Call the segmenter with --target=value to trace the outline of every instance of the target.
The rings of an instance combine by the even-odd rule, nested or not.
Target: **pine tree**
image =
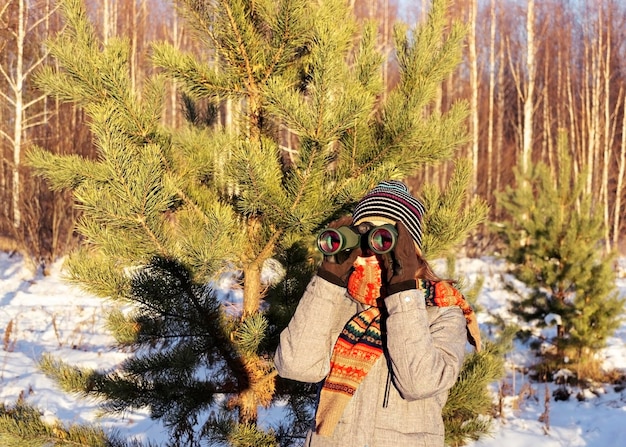
[[[510,351],[515,333],[515,328],[505,328],[496,340],[488,340],[481,352],[475,352],[466,357],[459,379],[451,389],[445,406],[443,410],[443,418],[446,432],[445,437],[446,445],[453,447],[462,446],[471,440],[477,440],[491,431],[491,421],[490,416],[493,412],[493,398],[490,392],[489,385],[505,376],[504,355]]]
[[[382,56],[376,51],[376,24],[357,24],[344,0],[310,2],[303,0],[179,0],[180,11],[208,51],[203,55],[186,54],[166,43],[153,43],[151,59],[159,73],[146,78],[141,90],[134,88],[129,77],[129,43],[122,38],[99,41],[80,0],[59,1],[68,27],[48,45],[57,64],[39,72],[38,81],[49,93],[83,108],[89,117],[99,156],[94,161],[74,156],[54,156],[42,149],[31,150],[28,162],[57,189],[70,189],[83,213],[77,227],[85,243],[66,260],[68,278],[92,294],[133,304],[131,313],[113,312],[109,323],[119,342],[135,349],[135,354],[114,371],[68,371],[66,364],[53,362],[48,371],[73,389],[104,397],[110,411],[147,406],[172,429],[172,443],[194,445],[210,439],[236,446],[275,446],[277,437],[294,435],[281,428],[269,433],[256,427],[257,408],[270,406],[276,397],[291,395],[294,407],[306,408],[307,397],[277,378],[270,361],[279,331],[284,327],[320,256],[311,250],[313,237],[323,225],[348,210],[369,189],[383,179],[404,179],[426,164],[448,160],[467,138],[464,123],[468,110],[464,103],[455,104],[444,114],[428,113],[439,85],[459,62],[464,29],[460,24],[449,25],[446,15],[447,1],[434,0],[426,23],[415,29],[397,26],[395,36],[401,81],[384,96],[381,75]],[[425,202],[432,207],[425,219],[434,229],[425,252],[442,254],[484,218],[487,209],[481,200],[467,200],[467,164],[460,163],[447,191],[429,188]],[[160,124],[167,79],[178,83],[189,124],[174,130]],[[214,284],[220,273],[239,271],[244,301],[239,312],[223,307]],[[239,106],[233,127],[214,125],[203,110],[215,110],[227,100]],[[272,284],[265,282],[263,272],[274,259],[282,263],[282,277]],[[279,136],[282,125],[298,138],[296,150],[286,151]]]
[[[511,219],[502,222],[499,230],[507,247],[506,258],[512,265],[514,275],[531,288],[531,292],[513,305],[513,311],[524,319],[541,327],[557,322],[557,334],[553,341],[557,351],[557,366],[577,365],[582,376],[594,361],[595,352],[604,347],[608,337],[618,328],[623,315],[624,300],[619,298],[615,289],[614,254],[603,254],[601,245],[603,236],[601,216],[594,211],[590,196],[584,189],[584,175],[574,176],[572,161],[568,154],[568,141],[564,132],[559,139],[559,157],[561,161],[556,178],[545,164],[537,163],[525,174],[518,170],[516,177],[517,187],[509,187],[499,200]]]
[[[0,402],[0,444],[5,447],[42,446],[104,447],[151,447],[135,441],[127,441],[114,436],[107,436],[101,428],[85,425],[72,424],[67,427],[59,423],[50,424],[43,421],[39,410],[26,404],[22,395],[12,407]]]
[[[483,349],[479,352],[473,352],[465,358],[460,377],[450,391],[442,414],[445,427],[445,445],[453,447],[464,446],[469,440],[478,440],[483,436],[490,433],[494,403],[490,384],[502,378],[505,374],[505,367],[504,356],[512,349],[512,341],[516,333],[516,327],[507,327],[503,325],[496,339],[485,341]],[[476,313],[480,313],[482,309],[476,301],[481,292],[484,282],[484,277],[479,277],[473,284],[468,284],[465,278],[456,278],[456,260],[453,254],[449,253],[446,259],[447,263],[446,278],[455,278],[457,285]]]

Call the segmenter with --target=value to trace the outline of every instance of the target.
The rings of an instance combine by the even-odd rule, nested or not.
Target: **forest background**
[[[573,176],[585,175],[585,188],[603,219],[605,249],[620,251],[625,220],[623,199],[626,173],[626,64],[626,4],[617,0],[500,0],[455,0],[450,11],[450,20],[461,19],[469,28],[462,64],[441,87],[434,108],[444,111],[461,98],[470,104],[469,130],[472,137],[458,155],[472,160],[473,174],[471,189],[490,204],[489,221],[497,221],[503,215],[494,195],[514,182],[514,168],[543,160],[555,174],[560,164],[556,135],[563,129],[568,135],[569,153],[574,163]],[[0,203],[0,251],[18,250],[30,257],[34,267],[44,268],[78,243],[73,227],[78,212],[69,193],[50,191],[43,180],[34,176],[24,163],[24,153],[34,144],[56,153],[95,157],[96,151],[82,110],[46,96],[34,86],[33,77],[39,67],[51,63],[43,41],[59,32],[62,25],[54,0],[4,0],[0,6]],[[113,36],[124,36],[131,42],[131,77],[138,87],[151,69],[147,60],[148,42],[164,40],[191,52],[198,48],[168,0],[87,0],[90,17],[104,41]],[[397,20],[411,24],[421,21],[430,2],[423,0],[413,2],[388,0],[350,0],[355,14],[361,19],[376,18],[379,22],[379,46],[387,57],[383,77],[390,89],[397,80],[397,68],[392,49],[392,27]],[[444,163],[418,171],[408,182],[418,193],[423,182],[446,184],[453,170],[452,164]],[[179,94],[175,86],[170,88],[167,109],[162,115],[166,125],[174,127],[183,123]],[[494,240],[484,227],[465,243],[468,250],[492,251]],[[217,112],[217,123],[228,126],[238,105],[227,101]],[[282,129],[286,154],[295,140],[287,128]]]

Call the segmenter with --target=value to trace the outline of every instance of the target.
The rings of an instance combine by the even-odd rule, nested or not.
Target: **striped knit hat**
[[[389,180],[380,183],[363,197],[356,206],[353,213],[353,222],[358,223],[363,222],[369,219],[381,218],[389,220],[393,223],[400,220],[406,226],[413,239],[421,250],[422,246],[422,218],[426,210],[424,205],[418,200],[410,194],[407,186],[402,182],[394,180]]]

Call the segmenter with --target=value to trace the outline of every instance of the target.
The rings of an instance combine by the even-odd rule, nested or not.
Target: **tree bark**
[[[494,153],[494,146],[495,92],[496,70],[495,60],[496,54],[496,11],[495,0],[491,0],[490,5],[490,28],[489,51],[489,72],[488,91],[487,142],[487,167],[486,169],[487,181],[485,193],[488,203],[493,199]]]
[[[471,147],[471,154],[473,170],[472,179],[472,191],[476,194],[478,187],[479,136],[478,92],[479,88],[478,77],[477,47],[476,38],[477,16],[477,0],[470,0],[469,5],[469,25],[470,29],[468,38],[470,74],[470,94],[471,134],[472,138]]]
[[[528,0],[526,20],[527,43],[526,54],[527,80],[524,93],[523,104],[523,132],[521,158],[521,168],[523,172],[527,172],[531,161],[533,142],[533,116],[535,105],[534,96],[536,72],[535,53],[536,55],[536,44],[534,35],[535,25],[535,13],[534,8],[535,4],[535,0]]]
[[[620,96],[622,107],[621,140],[618,164],[618,171],[616,181],[616,188],[613,218],[613,240],[612,240],[614,248],[618,248],[621,223],[622,207],[622,197],[624,186],[624,181],[626,169],[626,102],[624,93],[624,89],[620,92]]]

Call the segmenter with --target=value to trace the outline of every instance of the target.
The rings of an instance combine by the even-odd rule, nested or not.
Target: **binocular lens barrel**
[[[331,255],[335,254],[339,252],[343,249],[344,243],[344,238],[340,232],[332,228],[327,228],[320,233],[317,240],[318,249],[326,255]]]
[[[368,245],[373,252],[380,254],[386,253],[392,250],[395,245],[397,233],[393,232],[385,226],[372,229],[368,235]]]
[[[324,255],[328,256],[336,254],[344,250],[349,250],[361,245],[363,241],[368,245],[362,249],[368,249],[377,254],[384,254],[394,249],[397,239],[397,232],[394,225],[389,224],[371,228],[361,234],[357,228],[350,227],[346,226],[337,228],[326,228],[318,235],[317,242],[317,247]]]

